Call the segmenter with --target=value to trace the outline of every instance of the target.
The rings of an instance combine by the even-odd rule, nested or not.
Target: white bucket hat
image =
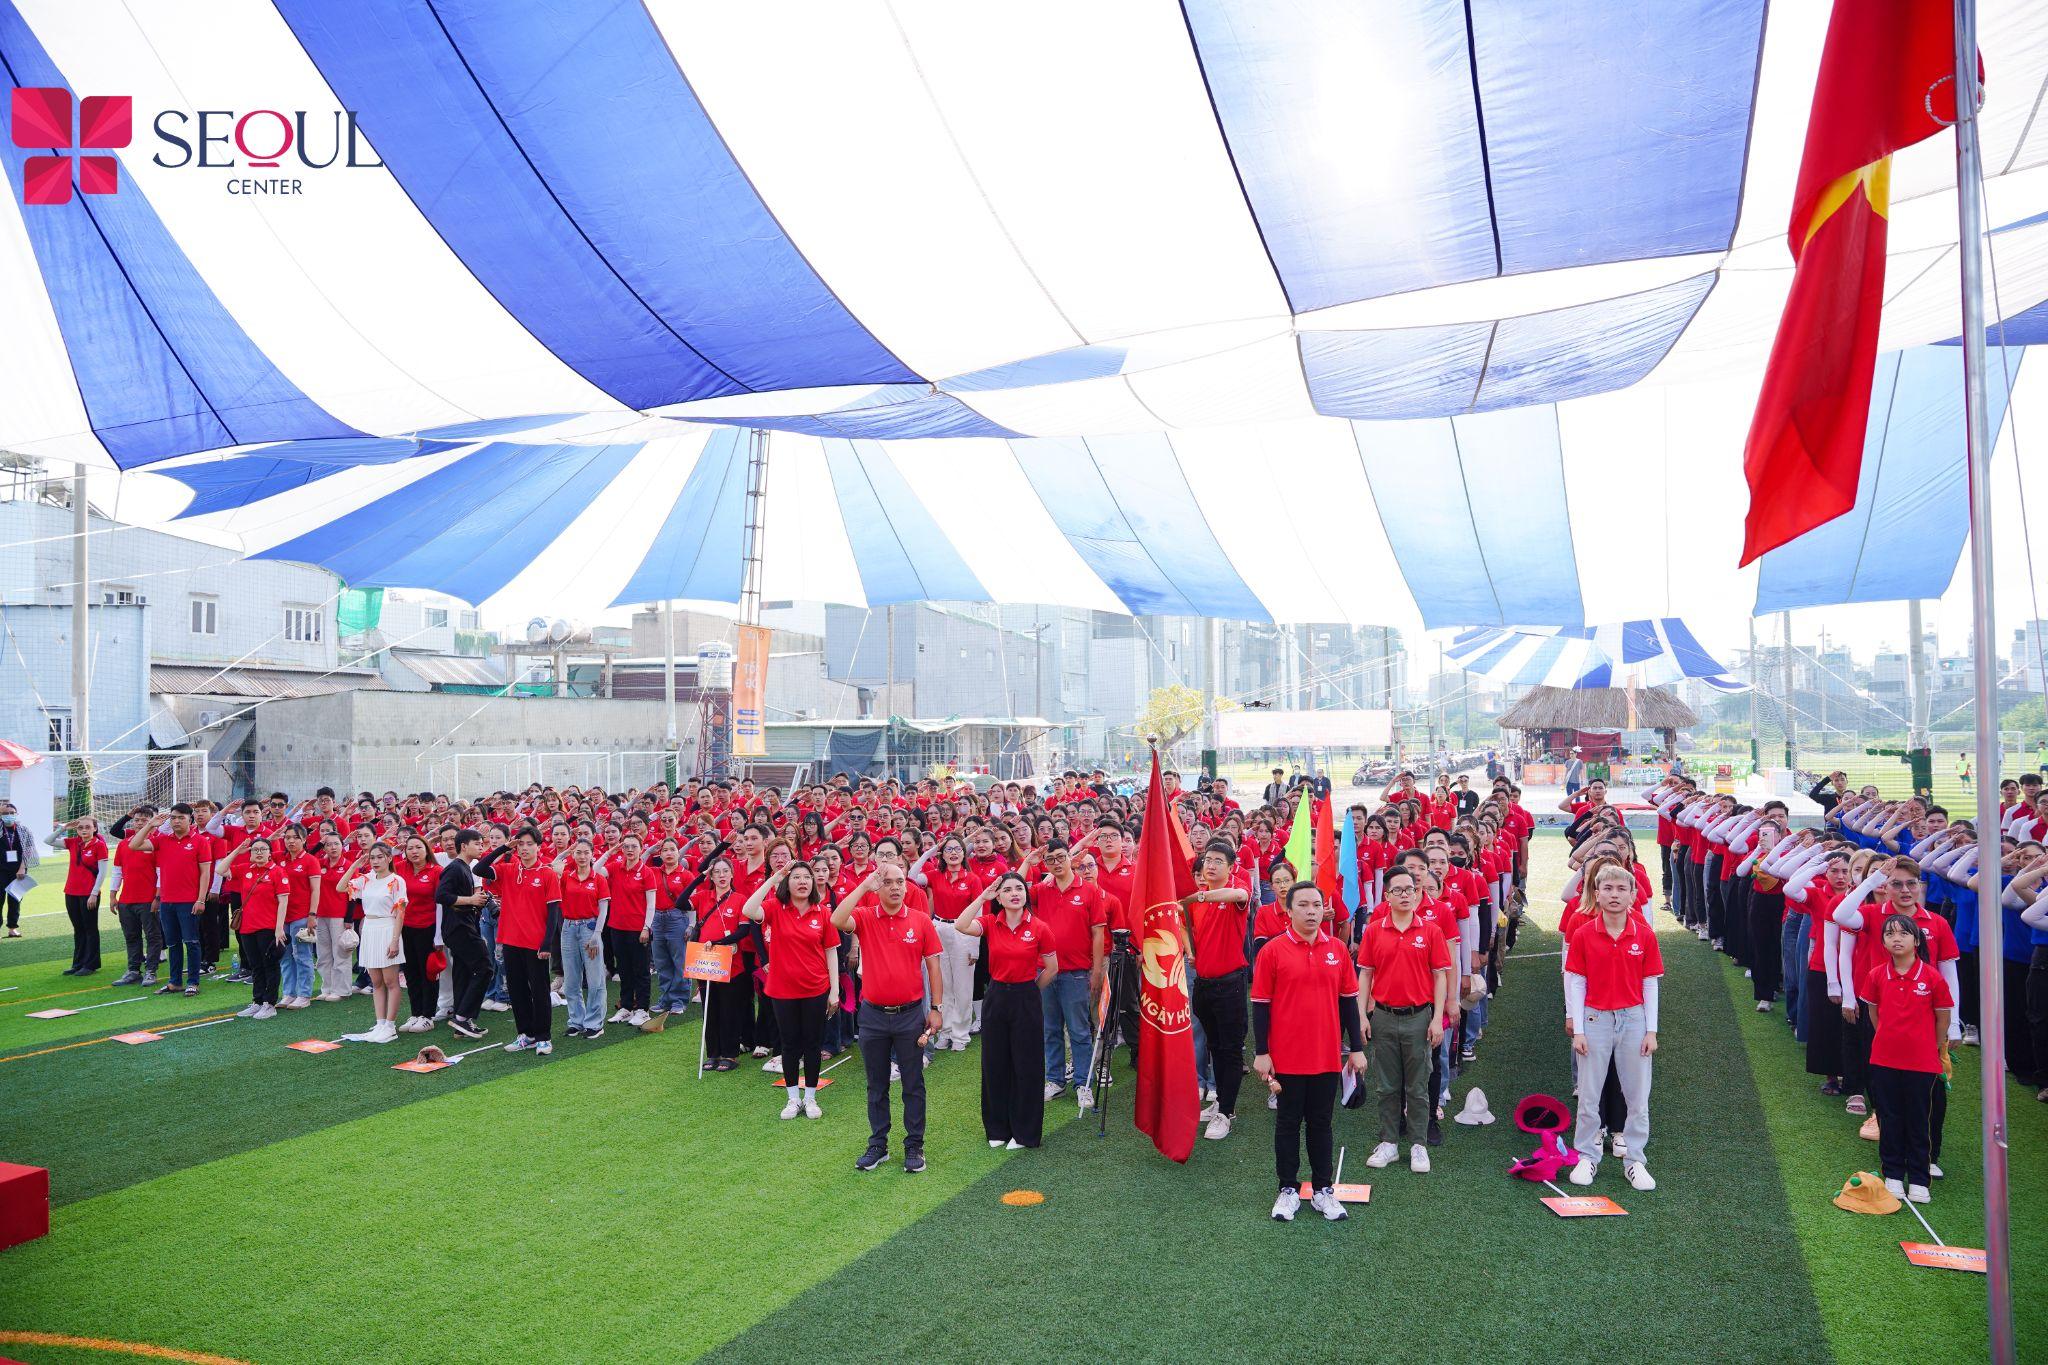
[[[1462,1109],[1455,1117],[1455,1122],[1467,1126],[1491,1125],[1496,1121],[1491,1111],[1486,1097],[1482,1089],[1476,1087],[1467,1092]]]

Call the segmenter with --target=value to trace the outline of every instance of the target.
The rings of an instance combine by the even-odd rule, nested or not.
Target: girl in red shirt
[[[62,974],[80,976],[95,974],[102,968],[97,917],[108,848],[94,819],[86,815],[64,825],[50,843],[67,850],[68,864],[63,890],[66,908],[74,936],[73,964]]]
[[[990,971],[982,1022],[982,1117],[990,1148],[1017,1149],[1040,1146],[1043,1130],[1045,1066],[1042,991],[1058,975],[1055,943],[1050,927],[1029,912],[1030,890],[1022,875],[1007,871],[982,887],[951,921],[955,933],[984,940],[981,953]]]
[[[1943,976],[1925,960],[1926,935],[1907,914],[1891,914],[1882,922],[1882,947],[1889,960],[1875,964],[1858,985],[1857,994],[1869,1011],[1873,1025],[1868,1072],[1869,1094],[1880,1123],[1880,1163],[1888,1191],[1918,1204],[1930,1202],[1930,1115],[1933,1095],[1947,1065],[1949,1015],[1954,1003]]]
[[[780,1118],[823,1117],[816,1098],[826,1017],[837,1006],[839,990],[837,950],[841,938],[831,919],[831,906],[822,901],[817,876],[808,862],[788,862],[750,896],[741,913],[765,929],[769,952],[764,993],[774,1014],[788,1096]]]
[[[239,844],[227,857],[240,885],[237,930],[240,960],[251,977],[252,1004],[239,1012],[239,1016],[265,1020],[275,1017],[279,1001],[280,957],[285,948],[285,929],[281,908],[289,893],[289,880],[280,864],[273,860],[270,842],[255,838]]]
[[[705,1071],[731,1071],[737,1067],[743,1017],[751,1010],[751,986],[738,953],[733,954],[733,980],[723,983],[705,982]],[[744,900],[734,892],[732,863],[722,854],[707,865],[707,880],[691,897],[698,918],[697,941],[710,944],[732,946],[739,942]]]
[[[439,909],[435,897],[441,868],[425,839],[414,832],[402,840],[400,857],[394,861],[393,870],[405,881],[406,899],[401,931],[406,967],[404,972],[410,1015],[399,1027],[399,1031],[413,1033],[430,1031],[435,1024],[437,984],[428,974],[428,963],[438,938]]]

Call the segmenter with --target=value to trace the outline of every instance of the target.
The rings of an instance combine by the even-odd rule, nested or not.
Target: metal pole
[[[676,646],[672,599],[664,599],[661,605],[661,619],[665,652],[664,677],[664,698],[667,719],[666,730],[666,744],[672,754],[678,750],[679,738],[676,687]]]
[[[1962,320],[1965,379],[1977,760],[1977,824],[1979,876],[1996,889],[2002,848],[1998,820],[1999,753],[1991,537],[1990,466],[1992,447],[1987,415],[1982,264],[1981,169],[1977,120],[1981,99],[1977,76],[1977,8],[1975,0],[1954,0],[1956,133]],[[2009,1193],[2003,987],[2003,914],[1998,893],[1979,896],[1980,1063],[1988,1329],[1991,1360],[2006,1365],[2014,1359],[2010,1256]]]
[[[1785,765],[1788,771],[1795,768],[1795,723],[1792,703],[1793,680],[1790,612],[1781,612],[1782,678],[1784,705],[1784,741]]]
[[[1907,746],[1909,750],[1926,748],[1929,743],[1927,720],[1931,707],[1926,674],[1926,663],[1923,643],[1924,631],[1921,603],[1917,598],[1909,601],[1909,635],[1908,654],[1909,676],[1909,732]]]
[[[86,466],[75,462],[71,493],[73,534],[72,545],[72,565],[74,573],[73,612],[71,647],[71,750],[85,754],[90,748],[89,609],[90,594],[88,508],[86,489]]]
[[[1753,768],[1760,765],[1760,754],[1757,704],[1758,682],[1757,650],[1754,619],[1753,615],[1748,621],[1748,658],[1750,690],[1749,695],[1749,716],[1750,750]]]

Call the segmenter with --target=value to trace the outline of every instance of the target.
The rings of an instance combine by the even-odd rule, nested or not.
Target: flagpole
[[[1965,380],[1976,718],[1978,878],[1990,890],[1979,894],[1980,1061],[1988,1330],[1991,1360],[2006,1365],[2014,1359],[2011,1287],[2003,978],[2003,916],[2000,889],[2001,846],[1998,813],[1999,760],[1989,475],[1992,450],[1987,415],[1982,264],[1981,166],[1977,114],[1982,99],[1977,77],[1977,8],[1975,0],[1954,0],[1954,82],[1963,348]]]

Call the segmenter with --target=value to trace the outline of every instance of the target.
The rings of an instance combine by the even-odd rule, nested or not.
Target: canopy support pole
[[[1988,1331],[1991,1360],[2006,1365],[2014,1359],[2010,1266],[2009,1189],[2004,1031],[2002,897],[1998,893],[2001,856],[1998,802],[1999,762],[1990,467],[1992,448],[1988,423],[1982,265],[1982,177],[1977,116],[1981,101],[1977,72],[1977,8],[1975,0],[1954,0],[1956,134],[1962,333],[1964,351],[1977,764],[1976,823],[1979,874],[1993,890],[1979,897],[1980,1063]]]
[[[740,620],[747,624],[758,624],[761,607],[763,545],[765,532],[766,498],[765,483],[768,464],[767,432],[759,429],[749,429],[748,481],[745,502],[744,556],[740,603]]]
[[[71,644],[71,685],[72,699],[70,743],[65,747],[82,754],[90,750],[90,680],[88,676],[90,615],[89,539],[86,465],[75,462],[71,490],[72,530],[72,564],[74,581]]]
[[[661,605],[661,623],[665,648],[663,684],[666,718],[666,746],[672,756],[677,751],[679,742],[676,690],[676,646],[672,599],[664,599]]]

